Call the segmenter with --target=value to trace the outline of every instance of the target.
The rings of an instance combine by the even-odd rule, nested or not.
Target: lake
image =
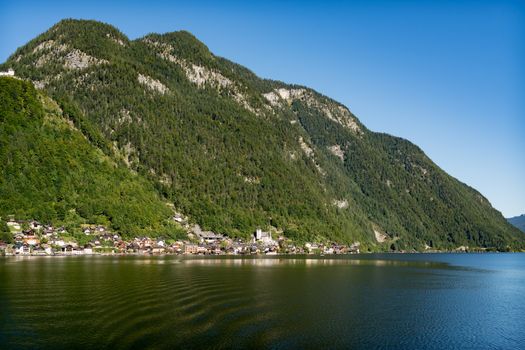
[[[351,349],[525,349],[525,254],[378,254],[335,257],[183,258],[175,256],[155,257],[0,257],[0,348],[42,348],[46,349],[69,348],[234,348],[305,349],[310,348]]]

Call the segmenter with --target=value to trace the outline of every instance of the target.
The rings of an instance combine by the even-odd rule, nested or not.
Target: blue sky
[[[507,217],[525,213],[525,48],[525,1],[516,0],[486,1],[296,1],[143,1],[50,1],[0,0],[0,63],[16,49],[64,17],[102,20],[117,27],[132,39],[150,32],[164,32],[186,29],[193,33],[215,53],[246,66],[260,76],[309,86],[345,104],[371,129],[407,138],[421,147],[436,163],[453,176],[479,190]]]

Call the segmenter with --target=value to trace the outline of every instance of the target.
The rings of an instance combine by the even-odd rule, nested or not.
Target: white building
[[[275,242],[272,238],[270,232],[265,232],[258,228],[255,233],[254,236],[254,242],[261,242],[264,244],[274,244]]]
[[[0,76],[7,76],[14,77],[15,73],[13,69],[11,68],[9,68],[7,72],[0,72]]]
[[[62,240],[55,240],[51,242],[53,244],[60,247],[63,247],[67,244]]]

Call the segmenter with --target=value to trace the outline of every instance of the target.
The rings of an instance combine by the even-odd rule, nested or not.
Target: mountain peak
[[[199,40],[192,34],[184,29],[180,31],[170,32],[162,34],[151,33],[138,40],[139,41],[158,43],[168,45],[172,53],[190,60],[190,61],[204,63],[208,62],[214,59],[213,55],[205,44]]]
[[[98,63],[107,63],[113,58],[120,55],[121,50],[129,46],[130,40],[116,28],[108,24],[92,20],[64,19],[54,25],[48,30],[17,50],[9,59],[26,65],[31,63],[36,64],[38,68],[48,67],[46,74],[59,74],[51,67],[62,65],[67,68],[85,68]]]
[[[84,19],[66,18],[61,20],[51,27],[50,30],[56,30],[61,28],[70,29],[77,27],[89,28],[91,29],[96,28],[100,28],[108,30],[118,31],[118,29],[112,25],[101,21],[94,20],[88,19]]]
[[[52,39],[59,40],[64,42],[77,43],[96,45],[108,39],[113,39],[114,42],[119,42],[125,43],[130,42],[126,35],[125,35],[112,25],[94,20],[74,19],[63,19],[50,28],[47,32],[40,36],[43,39]]]

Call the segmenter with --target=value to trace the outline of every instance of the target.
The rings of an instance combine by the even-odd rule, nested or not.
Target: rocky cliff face
[[[272,226],[282,230],[286,236],[299,240],[320,238],[348,242],[360,241],[371,250],[443,248],[470,246],[504,249],[523,247],[524,239],[481,194],[443,172],[416,146],[405,140],[388,135],[371,132],[343,105],[306,87],[261,79],[245,68],[213,54],[188,32],[154,34],[132,41],[112,26],[92,21],[64,20],[16,51],[2,67],[13,67],[19,76],[32,81],[62,104],[69,106],[78,114],[74,120],[102,135],[105,153],[151,181],[161,195],[205,228],[233,236],[246,236],[257,226]]]

